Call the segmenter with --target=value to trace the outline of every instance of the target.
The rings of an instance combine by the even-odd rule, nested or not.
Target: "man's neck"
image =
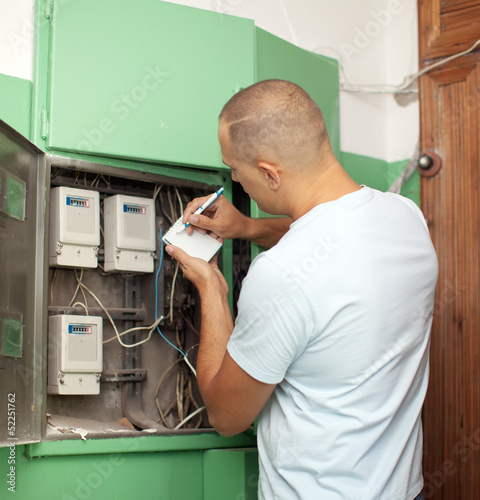
[[[295,220],[301,217],[318,205],[338,199],[343,196],[361,189],[361,186],[351,179],[340,164],[336,160],[332,160],[330,164],[324,167],[317,173],[310,175],[304,175],[296,179],[295,188],[291,193],[289,197],[290,203],[290,216]]]

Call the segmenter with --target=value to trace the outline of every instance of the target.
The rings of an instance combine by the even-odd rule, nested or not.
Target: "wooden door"
[[[480,216],[480,51],[476,51],[455,60],[423,76],[420,81],[421,134],[421,152],[434,151],[442,158],[442,169],[434,176],[421,178],[421,203],[439,259],[440,271],[436,297],[436,306],[432,330],[430,383],[424,411],[424,454],[425,498],[439,500],[472,500],[480,498]],[[450,55],[468,49],[480,36],[480,0],[419,0],[419,31],[420,61],[422,67]]]

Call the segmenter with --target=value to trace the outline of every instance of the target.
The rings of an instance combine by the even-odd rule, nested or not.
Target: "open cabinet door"
[[[41,439],[42,419],[41,407],[43,400],[42,374],[44,369],[43,337],[46,331],[44,327],[45,259],[45,178],[46,174],[45,154],[2,121],[0,122],[0,359],[0,447],[37,441]]]

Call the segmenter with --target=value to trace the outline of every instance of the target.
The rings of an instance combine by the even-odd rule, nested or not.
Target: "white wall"
[[[34,21],[34,0],[0,0],[0,73],[32,80],[33,70]]]
[[[409,75],[416,72],[418,64],[417,53],[417,8],[415,0],[176,0],[169,0],[172,2],[254,19],[256,25],[303,48],[337,58],[342,62],[344,73],[340,80],[357,85],[398,85]],[[392,95],[353,93],[342,91],[340,104],[341,120],[341,147],[343,151],[374,157],[391,162],[409,158],[413,152],[419,135],[418,114],[418,104],[416,98],[407,105],[400,106]],[[0,73],[31,79],[33,72],[33,0],[0,0]]]

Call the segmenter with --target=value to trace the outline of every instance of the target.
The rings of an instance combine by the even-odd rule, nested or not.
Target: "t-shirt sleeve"
[[[244,280],[238,304],[238,312],[233,333],[226,348],[233,360],[252,377],[262,382],[274,384],[282,381],[289,367],[304,350],[312,334],[311,309],[301,289],[287,273],[262,253],[251,266],[247,276]]]
[[[393,196],[400,200],[412,210],[418,217],[422,223],[428,234],[429,231],[428,226],[423,213],[416,203],[400,194],[392,193],[388,193]]]

